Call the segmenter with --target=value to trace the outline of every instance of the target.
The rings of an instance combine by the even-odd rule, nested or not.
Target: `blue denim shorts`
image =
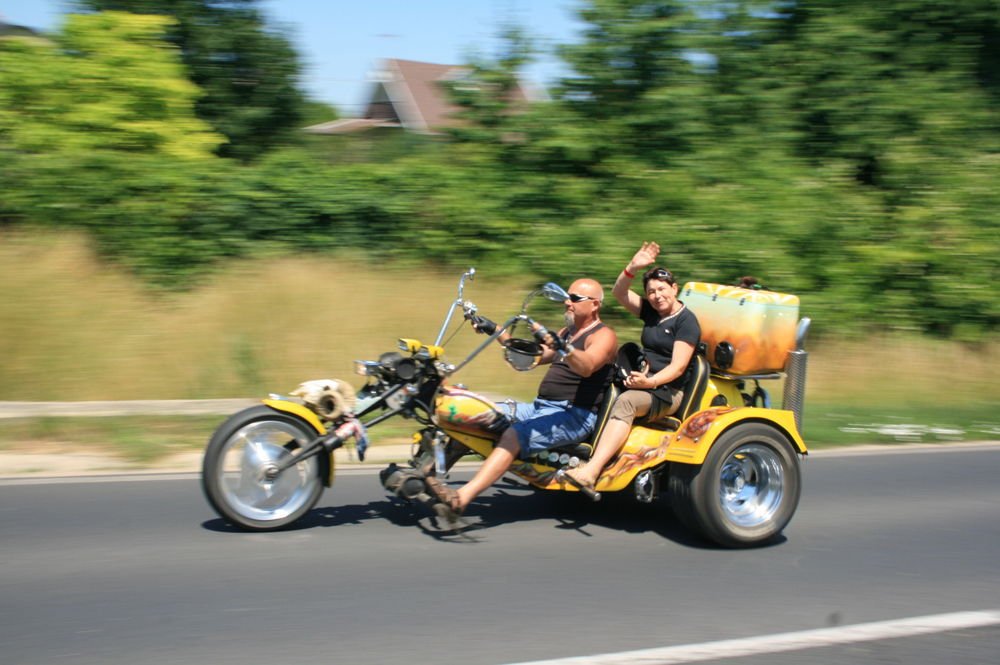
[[[513,422],[511,426],[517,433],[523,460],[549,448],[582,442],[590,435],[596,425],[596,414],[586,409],[572,406],[569,401],[553,401],[540,398],[531,403],[514,402]]]

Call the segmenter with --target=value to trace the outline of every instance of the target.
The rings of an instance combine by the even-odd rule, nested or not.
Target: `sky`
[[[569,73],[552,53],[553,45],[577,40],[581,26],[574,12],[579,0],[384,0],[364,2],[353,0],[261,0],[259,6],[269,20],[288,29],[303,65],[302,88],[313,99],[335,105],[345,116],[360,113],[371,90],[371,77],[380,58],[397,58],[445,64],[465,63],[471,53],[487,56],[495,54],[499,25],[512,20],[525,29],[543,52],[536,63],[524,72],[525,80],[541,87]],[[0,20],[47,31],[57,29],[63,13],[72,4],[63,0],[0,0]]]

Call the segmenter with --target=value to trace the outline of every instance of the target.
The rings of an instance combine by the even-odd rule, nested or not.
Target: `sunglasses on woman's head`
[[[647,281],[653,279],[666,281],[672,285],[675,281],[674,277],[670,271],[662,268],[661,269],[657,269],[648,274]]]
[[[578,294],[573,293],[569,293],[568,298],[571,302],[576,303],[589,300],[595,300],[595,298],[589,296]]]

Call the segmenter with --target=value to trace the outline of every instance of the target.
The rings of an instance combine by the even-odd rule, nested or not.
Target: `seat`
[[[691,375],[684,387],[684,396],[675,415],[680,421],[685,420],[699,410],[707,388],[711,369],[708,361],[702,354],[695,354]]]
[[[611,411],[615,401],[620,393],[619,388],[612,382],[607,388],[602,402],[597,413],[597,418],[594,430],[592,434],[589,438],[589,442],[579,445],[588,446],[591,451],[594,445],[599,439],[609,419]],[[589,458],[589,450],[586,456]]]
[[[706,358],[701,353],[696,353],[693,360],[693,369],[684,388],[684,396],[678,409],[674,415],[653,423],[646,423],[638,419],[637,424],[654,429],[669,431],[676,431],[683,421],[699,410],[707,387],[710,374],[710,366]],[[566,454],[577,457],[582,461],[588,460],[607,423],[614,403],[621,391],[613,382],[607,389],[603,400],[597,414],[597,419],[594,431],[587,442],[551,448],[546,453]]]

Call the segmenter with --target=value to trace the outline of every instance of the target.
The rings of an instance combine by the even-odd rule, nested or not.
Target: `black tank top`
[[[538,396],[543,399],[558,401],[568,401],[574,406],[596,412],[602,401],[613,374],[613,364],[609,363],[598,369],[588,377],[583,377],[576,373],[563,359],[553,362],[540,384]],[[586,339],[606,325],[601,322],[575,340],[573,345],[580,349],[584,348]]]

